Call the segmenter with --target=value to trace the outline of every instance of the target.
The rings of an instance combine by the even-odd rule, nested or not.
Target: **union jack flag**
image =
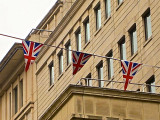
[[[28,72],[26,71],[30,68],[29,67],[34,61],[39,53],[39,52],[43,45],[42,44],[29,41],[27,41],[23,40],[22,42],[24,54],[25,64],[25,71]]]
[[[125,84],[124,89],[125,91],[127,89],[128,83],[130,83],[133,78],[133,77],[137,72],[139,68],[142,64],[132,62],[126,61],[121,61],[122,70],[123,74],[123,79],[125,80]]]
[[[84,65],[89,59],[92,55],[91,54],[83,53],[75,51],[72,52],[73,62],[73,75],[75,75]]]

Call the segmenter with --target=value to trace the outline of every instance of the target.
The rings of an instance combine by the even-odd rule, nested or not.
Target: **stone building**
[[[159,98],[160,69],[155,66],[160,66],[159,56],[160,56],[159,46],[160,42],[159,38],[160,28],[160,1],[158,0],[58,0],[48,13],[35,29],[30,32],[26,38],[28,40],[45,44],[38,56],[27,72],[25,72],[22,46],[19,42],[15,44],[0,63],[0,120],[160,120],[160,96]],[[107,57],[112,57],[118,59],[132,61],[143,64],[129,85],[126,92],[124,89],[124,82],[122,76],[121,64],[119,60],[107,59]],[[79,72],[73,76],[72,55],[71,50],[94,54]],[[100,56],[107,56],[105,57],[98,57]]]

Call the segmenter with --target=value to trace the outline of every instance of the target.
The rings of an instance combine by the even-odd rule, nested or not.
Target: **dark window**
[[[23,80],[21,80],[19,85],[21,86],[19,86],[20,90],[20,107],[24,106],[23,105]]]
[[[87,75],[86,78],[86,85],[88,86],[92,86],[91,73]]]
[[[13,90],[13,96],[14,94],[13,98],[14,102],[13,101],[14,105],[14,114],[16,114],[18,110],[18,90],[17,85]]]
[[[62,74],[63,70],[63,53],[61,51],[58,56],[59,56],[59,74]]]

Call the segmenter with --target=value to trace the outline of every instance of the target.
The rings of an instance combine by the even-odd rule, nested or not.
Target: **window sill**
[[[58,81],[63,75],[63,73],[61,73],[58,78]]]
[[[107,17],[109,18],[106,18],[105,22],[104,20],[104,26],[111,18],[111,16]]]
[[[152,35],[150,38],[146,40],[143,46],[144,48],[152,39]]]
[[[117,5],[116,11],[121,7],[124,2],[123,0],[118,6]]]
[[[87,47],[90,42],[91,41],[88,41],[83,48],[84,49]]]
[[[94,36],[96,36],[99,32],[101,30],[101,26],[95,33]]]
[[[54,83],[51,85],[50,86],[48,90],[49,91],[54,87]]]
[[[137,56],[138,52],[138,51],[132,55],[130,61],[131,61]]]
[[[67,71],[71,65],[71,63],[66,67],[65,71]]]

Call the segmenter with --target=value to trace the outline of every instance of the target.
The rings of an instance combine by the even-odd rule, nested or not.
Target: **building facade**
[[[160,120],[160,99],[159,94],[160,88],[159,84],[160,72],[159,68],[160,64],[159,58],[160,54],[159,48],[160,18],[160,1],[158,0],[72,0],[58,0],[48,13],[40,23],[35,30],[31,31],[26,38],[28,40],[45,44],[35,61],[26,73],[24,69],[24,63],[22,45],[17,43],[11,49],[1,62],[0,65],[0,87],[0,120]],[[121,64],[119,60],[128,60],[143,64],[131,82],[128,86],[127,91],[123,91],[124,87]],[[93,55],[80,71],[73,76],[72,53],[70,50],[78,51],[93,54]],[[108,58],[114,58],[118,60],[110,59]]]

